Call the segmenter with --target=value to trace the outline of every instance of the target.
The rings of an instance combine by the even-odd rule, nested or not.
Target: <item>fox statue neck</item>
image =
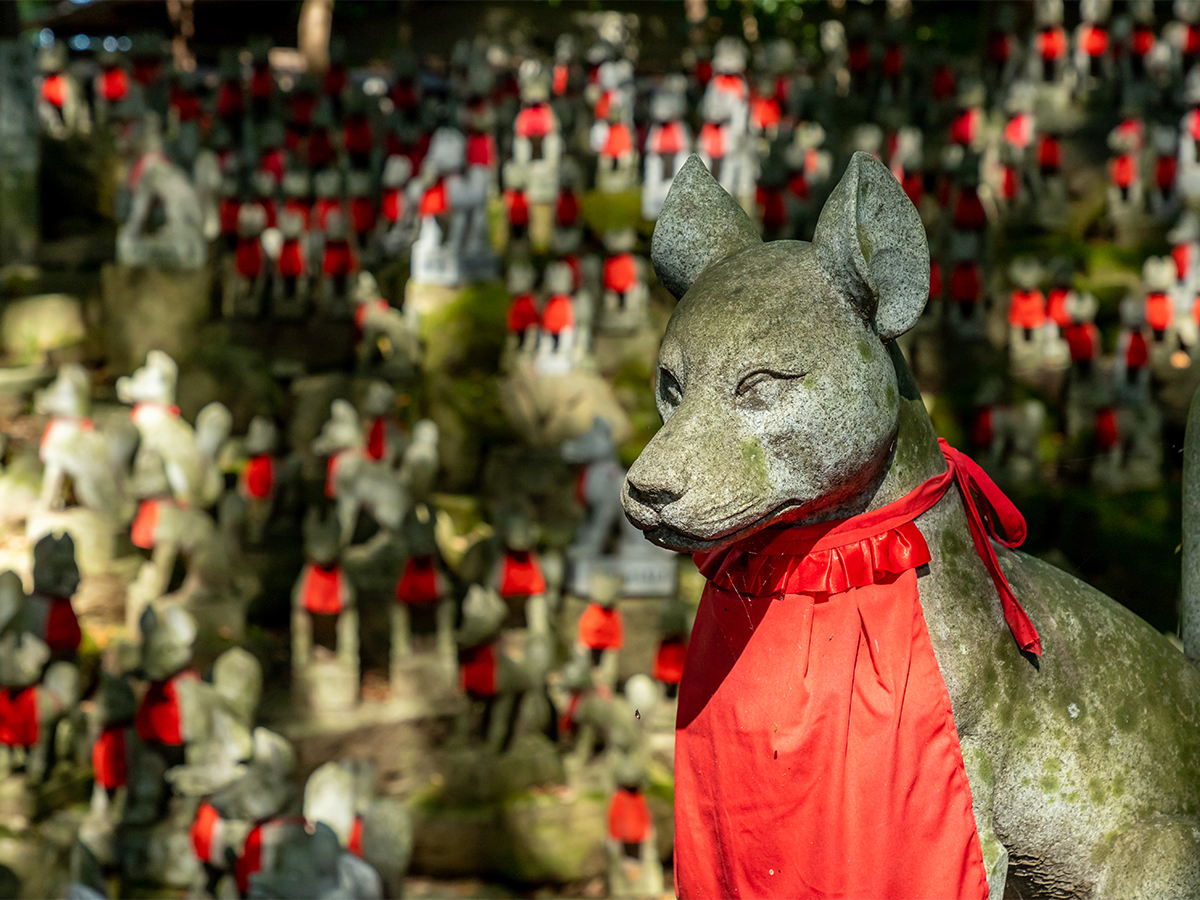
[[[932,423],[912,374],[897,344],[891,340],[886,346],[895,367],[900,400],[899,421],[896,437],[886,471],[866,509],[874,510],[900,499],[927,480],[944,472],[947,464],[939,446]]]

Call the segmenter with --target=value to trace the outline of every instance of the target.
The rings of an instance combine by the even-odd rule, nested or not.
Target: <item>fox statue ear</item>
[[[706,268],[761,241],[757,228],[742,208],[710,174],[698,156],[693,154],[674,178],[654,229],[651,248],[651,259],[658,278],[677,299],[681,298]]]
[[[815,231],[813,243],[821,266],[836,288],[854,304],[868,322],[873,322],[881,339],[890,341],[914,326],[926,304],[929,292],[930,264],[926,234],[918,212],[890,171],[873,156],[861,151],[853,154],[845,173],[823,207]]]

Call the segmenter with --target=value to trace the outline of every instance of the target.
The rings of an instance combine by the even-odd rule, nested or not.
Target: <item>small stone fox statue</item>
[[[680,688],[676,743],[676,888],[680,897],[724,895],[745,888],[761,895],[792,896],[809,879],[847,896],[913,895],[941,869],[956,896],[1003,897],[1007,885],[1023,896],[1177,898],[1200,896],[1200,673],[1165,637],[1119,604],[1049,564],[1011,549],[1025,537],[1019,513],[971,461],[938,440],[896,339],[916,323],[928,298],[929,254],[920,216],[889,170],[861,151],[853,156],[818,219],[813,242],[762,242],[748,217],[693,157],[677,176],[657,223],[651,254],[660,281],[679,299],[662,341],[655,391],[663,425],[630,469],[622,492],[626,514],[655,544],[698,555],[707,579]],[[896,731],[884,742],[859,732],[841,750],[866,755],[858,768],[813,766],[834,756],[811,741],[869,679],[832,684],[830,671],[858,648],[858,661],[910,660],[904,698],[890,694],[891,715],[908,706],[914,691],[939,696],[936,731],[959,810],[953,873],[925,841],[901,852],[933,798],[906,805],[902,786],[881,773],[906,764]],[[831,847],[830,829],[850,823],[846,790],[813,823],[805,812],[831,778],[853,792],[855,772],[881,786],[857,813],[859,844],[887,845],[880,865],[813,864],[804,836],[817,827]],[[1196,593],[1185,593],[1185,644],[1196,655]],[[875,612],[895,615],[900,598],[913,613],[904,627],[875,629]],[[735,807],[734,776],[756,797],[753,806]],[[866,567],[866,555],[885,544],[897,552]],[[736,774],[695,763],[738,761]],[[865,563],[853,577],[840,559]]]

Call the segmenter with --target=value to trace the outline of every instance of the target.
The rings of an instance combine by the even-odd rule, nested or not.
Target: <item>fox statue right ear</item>
[[[816,225],[813,243],[821,266],[834,285],[857,308],[865,320],[874,323],[880,338],[886,341],[901,335],[915,325],[928,300],[930,265],[926,233],[917,210],[889,170],[872,155],[861,151],[854,153],[840,182],[827,200]]]
[[[651,259],[658,278],[677,300],[681,298],[706,268],[762,241],[757,228],[742,208],[711,175],[697,155],[692,154],[673,180],[654,229],[651,248]]]

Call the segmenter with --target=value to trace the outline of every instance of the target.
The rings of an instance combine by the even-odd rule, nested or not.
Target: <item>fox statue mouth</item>
[[[631,522],[643,532],[648,541],[656,545],[676,552],[697,553],[712,551],[737,542],[765,528],[794,521],[804,514],[804,506],[800,501],[788,500],[762,515],[748,521],[743,520],[716,526],[704,535],[679,527],[664,523],[660,513],[654,513],[652,522],[639,521],[638,517],[626,512]]]

